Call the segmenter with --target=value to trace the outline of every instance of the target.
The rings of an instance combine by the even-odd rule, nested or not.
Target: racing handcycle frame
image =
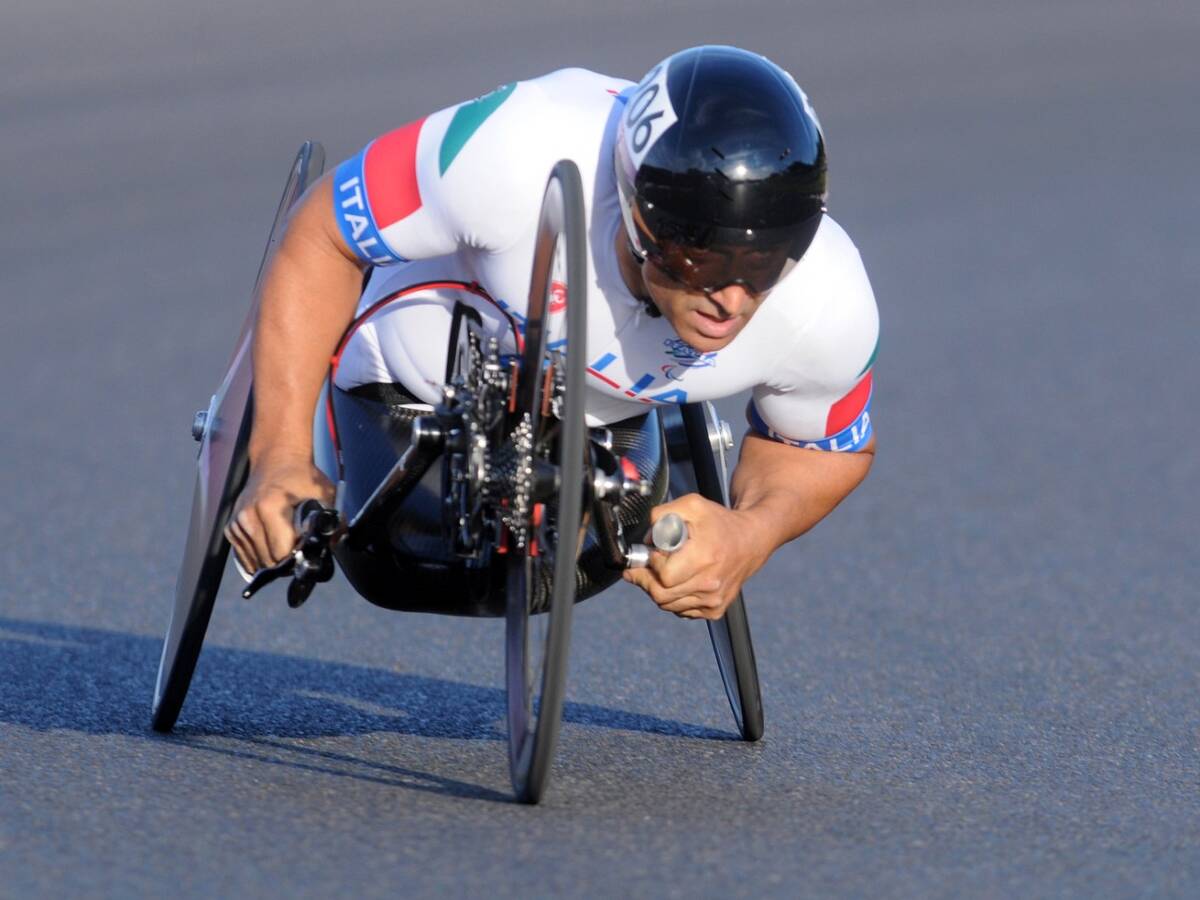
[[[629,544],[615,513],[615,503],[632,492],[648,493],[648,484],[606,445],[603,429],[587,430],[584,419],[584,352],[565,352],[586,334],[586,237],[582,183],[573,162],[556,164],[547,183],[536,243],[526,321],[517,337],[518,355],[505,358],[481,326],[479,314],[464,303],[455,306],[442,402],[411,421],[408,447],[358,510],[341,509],[344,483],[334,510],[310,500],[296,510],[301,537],[293,556],[271,570],[257,573],[245,597],[275,577],[289,576],[288,605],[303,604],[314,584],[332,577],[335,557],[349,577],[358,565],[354,551],[388,541],[388,522],[402,512],[405,496],[440,463],[446,541],[477,574],[482,596],[473,613],[505,617],[508,746],[513,789],[519,800],[536,804],[545,792],[561,719],[578,555],[585,531],[591,525],[613,569],[627,564],[645,549]],[[225,374],[207,409],[196,414],[191,431],[200,444],[189,528],[155,688],[151,726],[162,733],[174,728],[191,682],[230,551],[223,531],[249,472],[247,451],[253,413],[251,347],[264,271],[282,235],[288,211],[324,169],[324,149],[306,141],[293,161],[254,287],[252,303]],[[709,402],[656,407],[673,497],[693,492],[729,506],[727,459],[733,439]],[[707,623],[722,680],[741,738],[753,742],[763,735],[763,714],[756,664],[743,599],[740,594],[721,619]],[[551,325],[550,297],[565,288],[565,313]],[[332,377],[327,411],[336,444]],[[466,292],[487,295],[479,285],[462,285]],[[548,341],[553,326],[560,340]]]

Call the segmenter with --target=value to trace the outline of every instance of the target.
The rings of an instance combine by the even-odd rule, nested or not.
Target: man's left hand
[[[682,548],[671,554],[653,549],[648,567],[625,570],[623,578],[646,591],[660,608],[684,618],[719,619],[738,595],[744,582],[764,564],[772,548],[765,546],[751,516],[705,499],[697,494],[690,494],[651,510],[651,523],[674,511],[683,518],[688,530],[688,539]]]

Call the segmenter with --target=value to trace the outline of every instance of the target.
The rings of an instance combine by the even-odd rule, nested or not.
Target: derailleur
[[[308,500],[296,507],[295,518],[299,537],[292,553],[278,564],[257,571],[242,593],[243,598],[249,599],[263,587],[280,578],[290,575],[292,580],[288,587],[287,600],[289,607],[298,608],[307,600],[316,584],[330,581],[334,573],[332,547],[343,531],[341,517],[337,510],[324,507],[318,500]]]
[[[501,356],[497,339],[486,337],[478,328],[466,323],[464,368],[443,389],[443,397],[432,415],[418,420],[416,429],[425,431],[427,442],[436,442],[444,455],[443,476],[443,519],[446,536],[455,554],[461,558],[476,558],[498,530],[492,510],[501,504],[502,480],[498,474],[495,448],[504,446],[503,435],[515,362]]]
[[[449,548],[461,559],[477,559],[489,544],[498,541],[502,530],[502,511],[509,502],[513,438],[505,438],[506,418],[511,411],[516,361],[500,354],[498,340],[486,336],[473,318],[455,313],[452,369],[443,388],[441,401],[427,414],[412,419],[410,446],[348,524],[348,538],[353,545],[368,545],[434,464],[441,460],[443,531]]]

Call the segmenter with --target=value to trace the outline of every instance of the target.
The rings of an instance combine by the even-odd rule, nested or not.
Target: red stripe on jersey
[[[369,147],[365,155],[364,172],[368,200],[377,228],[382,229],[405,218],[420,208],[422,204],[416,170],[416,157],[418,138],[424,118],[398,128],[376,139]]]
[[[856,386],[844,397],[832,405],[828,414],[825,431],[826,437],[838,434],[856,421],[869,400],[872,386],[872,374],[869,370]]]
[[[620,385],[616,382],[600,373],[594,369],[589,367],[587,370],[589,374],[593,375],[612,387],[620,390]]]

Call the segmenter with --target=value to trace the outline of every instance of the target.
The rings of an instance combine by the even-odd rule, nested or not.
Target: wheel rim
[[[187,695],[230,549],[222,531],[247,475],[246,445],[249,439],[252,396],[252,379],[249,350],[263,271],[280,236],[287,212],[313,179],[324,169],[324,151],[320,144],[308,142],[303,145],[291,166],[255,283],[252,302],[226,373],[209,407],[206,432],[201,440],[188,534],[176,587],[175,600],[163,645],[152,704],[152,725],[158,731],[169,731],[175,723]]]
[[[571,614],[576,590],[576,562],[584,531],[585,433],[583,414],[584,352],[565,353],[568,340],[584,335],[586,256],[582,227],[582,192],[574,165],[558,164],[547,188],[536,247],[514,428],[528,428],[530,484],[524,540],[509,551],[507,576],[506,655],[510,766],[513,784],[519,800],[536,803],[544,789],[561,718]]]

